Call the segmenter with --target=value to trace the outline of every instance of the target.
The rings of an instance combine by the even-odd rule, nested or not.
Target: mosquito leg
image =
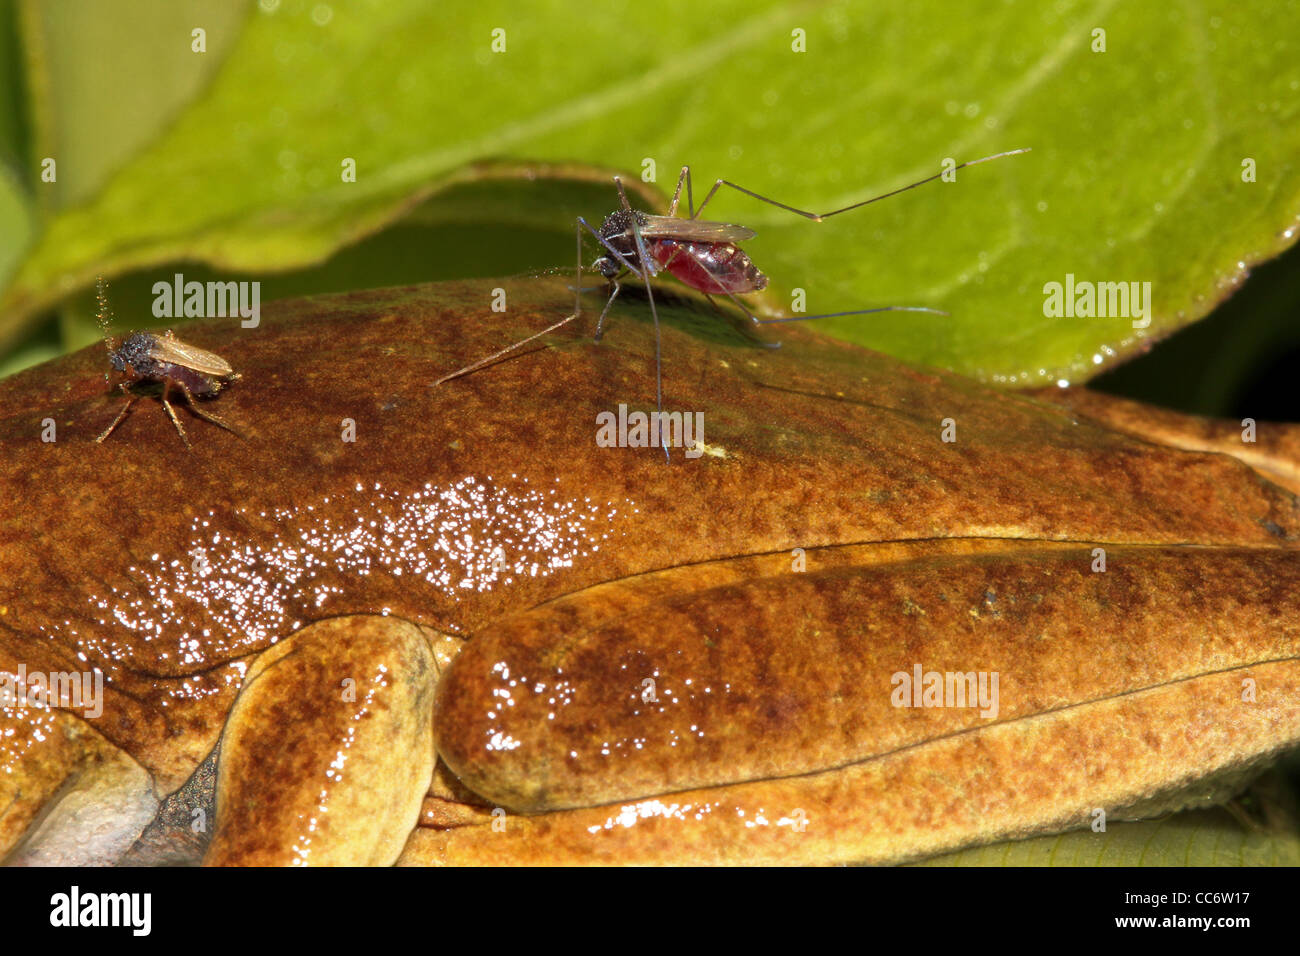
[[[629,215],[634,237],[640,269],[636,268],[603,237],[579,216],[579,221],[593,234],[602,245],[610,251],[623,266],[641,278],[646,289],[654,323],[656,346],[656,403],[659,416],[656,420],[662,423],[662,384],[661,335],[656,306],[650,281],[652,264],[644,243],[635,214],[632,210],[620,178],[615,176],[614,180],[618,190],[623,208]],[[665,440],[662,446],[666,459],[670,458]],[[612,300],[612,295],[609,303],[607,301],[606,312]]]
[[[724,180],[718,179],[713,185],[698,208],[693,210],[691,217],[693,219],[697,218],[716,193],[720,186],[726,184]]]
[[[756,323],[761,325],[807,321],[819,319],[871,314],[890,311],[915,312],[947,316],[948,312],[928,307],[885,306],[871,309],[846,311],[838,313],[760,319],[750,316]]]
[[[191,411],[196,415],[244,439],[244,436],[236,428],[218,416],[201,408],[191,392],[185,384],[177,381],[176,386],[181,390]]]
[[[717,191],[720,186],[725,185],[758,200],[788,211],[808,219],[819,222],[831,217],[890,197],[942,178],[946,172],[951,172],[997,159],[1029,152],[1031,148],[1022,148],[996,154],[965,162],[907,185],[826,213],[815,213],[783,203],[726,180],[717,180],[697,212],[701,211]]]
[[[579,217],[578,222],[589,231],[596,240],[618,261],[623,268],[639,277],[643,277],[643,272],[639,269],[602,236],[583,218]],[[619,290],[617,281],[610,279],[615,288],[601,313],[596,332],[596,341],[599,341],[602,332],[604,319],[614,298]]]
[[[575,306],[574,313],[575,317],[581,313],[582,274],[582,236],[581,225],[575,221],[576,257],[576,265]]]
[[[163,406],[177,430],[187,448],[192,450],[192,446],[171,404],[168,400],[168,396],[172,383],[170,379],[164,381],[163,392],[161,397],[161,401]]]
[[[640,276],[641,272],[628,258],[621,253],[603,237],[582,217],[578,217],[578,222],[589,231],[592,236],[627,270]],[[639,232],[635,234],[639,237]]]
[[[628,213],[633,228],[633,232],[638,258],[642,266],[641,271],[649,275],[656,275],[660,270],[649,256],[645,245],[636,222],[636,216],[631,207],[620,177],[614,177],[614,181],[620,196],[620,200],[624,211]]]
[[[912,307],[890,306],[864,310],[854,310],[837,313],[808,315],[760,319],[748,311],[734,296],[728,293],[729,298],[748,316],[755,325],[763,325],[807,321],[820,319],[862,315],[891,311],[916,312],[946,316],[950,313],[927,307]],[[763,343],[767,348],[779,348],[781,343]]]
[[[518,341],[471,364],[437,379],[431,386],[436,386],[482,368],[492,363],[496,360],[537,339],[560,328],[579,317],[575,312],[539,332]]]
[[[688,180],[689,174],[689,166],[683,166],[681,170],[673,196],[668,215],[672,218],[676,216],[683,183]]]
[[[519,341],[484,358],[438,379],[431,385],[436,386],[479,369],[491,363],[524,345],[560,328],[579,317],[580,313],[580,297],[582,289],[580,285],[575,291],[575,312],[537,333]],[[594,229],[586,221],[583,217],[578,217],[576,233],[578,237],[579,277],[581,273],[581,229],[585,227],[599,243],[626,269],[639,275],[639,271],[616,249]],[[610,307],[607,301],[605,312]]]
[[[621,287],[617,280],[610,280],[612,291],[599,317],[594,337],[594,342],[599,342],[603,334],[603,325],[607,314],[615,299],[621,290]]]
[[[656,354],[656,399],[657,421],[660,427],[660,442],[667,461],[671,460],[663,430],[662,395],[661,331],[649,275],[648,261],[637,221],[633,215],[631,222],[634,236],[643,267],[640,274],[647,293],[654,323]],[[616,178],[625,209],[630,209],[621,184]]]
[[[755,326],[761,325],[762,321],[745,307],[743,303],[733,294],[729,292],[724,292],[727,296],[746,317],[750,319]],[[768,342],[764,341],[761,343],[764,347],[774,349],[782,347],[780,342]]]
[[[105,441],[122,421],[126,416],[134,404],[139,399],[139,395],[129,397],[128,400],[112,423],[94,441],[100,443]]]
[[[190,405],[191,411],[198,416],[224,429],[241,438],[245,437],[241,432],[228,422],[216,415],[200,407],[191,400]]]

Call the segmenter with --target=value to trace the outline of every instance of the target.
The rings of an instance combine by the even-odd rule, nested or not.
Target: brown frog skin
[[[0,672],[104,671],[103,714],[31,704],[0,710],[0,851],[10,863],[210,862],[223,864],[776,863],[903,862],[964,846],[1088,825],[1096,809],[1127,817],[1216,800],[1300,739],[1300,517],[1293,494],[1228,454],[1179,450],[1110,428],[1052,401],[1002,394],[955,375],[913,368],[794,327],[775,351],[689,301],[664,306],[664,408],[704,413],[704,455],[596,446],[596,415],[653,399],[653,335],[641,302],[616,310],[604,342],[567,338],[432,389],[431,381],[555,320],[567,297],[562,283],[512,283],[508,314],[493,313],[491,282],[404,288],[277,303],[254,331],[219,322],[187,326],[186,339],[228,357],[243,377],[216,408],[245,438],[194,422],[187,454],[161,410],[144,401],[103,446],[92,441],[115,411],[93,348],[0,382]],[[894,674],[924,671],[997,673],[998,708],[894,706]],[[1262,427],[1256,457],[1294,441],[1294,429]]]

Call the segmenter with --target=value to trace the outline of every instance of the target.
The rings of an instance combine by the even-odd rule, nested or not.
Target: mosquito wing
[[[646,215],[644,224],[640,225],[640,232],[644,238],[667,238],[685,241],[716,242],[741,242],[752,238],[757,234],[752,230],[742,226],[718,222],[662,216]]]
[[[233,370],[229,363],[216,354],[181,341],[170,331],[156,337],[148,353],[151,358],[157,361],[179,365],[210,376],[223,377],[231,375]]]

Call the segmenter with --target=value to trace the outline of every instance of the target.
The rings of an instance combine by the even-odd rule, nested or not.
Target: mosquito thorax
[[[128,336],[119,348],[110,353],[110,362],[116,370],[123,371],[129,366],[137,369],[149,366],[152,362],[148,354],[154,338],[150,333],[136,332]]]
[[[611,240],[625,236],[632,237],[632,217],[627,210],[620,209],[609,214],[603,222],[600,231],[600,235],[607,240]],[[647,221],[644,214],[636,213],[638,226],[644,227]]]
[[[605,218],[599,231],[600,236],[627,261],[635,266],[640,264],[640,258],[632,225],[635,214],[638,227],[644,227],[647,222],[645,215],[639,212],[631,213],[627,210],[622,209],[611,213]],[[612,279],[625,269],[616,256],[606,255],[596,260],[592,267],[607,279]]]

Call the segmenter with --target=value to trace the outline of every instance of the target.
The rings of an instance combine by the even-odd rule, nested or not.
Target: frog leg
[[[777,552],[664,569],[591,586],[502,619],[475,633],[440,681],[434,717],[440,757],[459,784],[436,791],[399,862],[461,864],[780,864],[905,862],[964,847],[1090,826],[1098,809],[1113,819],[1141,818],[1223,800],[1300,739],[1300,633],[1288,624],[1300,603],[1300,566],[1293,550],[1113,544],[1105,573],[1094,572],[1088,543],[989,539],[843,545],[808,550],[806,567]]]
[[[435,768],[432,711],[438,660],[418,626],[390,616],[363,615],[328,619],[310,624],[261,654],[250,667],[222,734],[217,770],[215,827],[204,861],[208,865],[382,865],[395,861],[416,823]]]
[[[1294,493],[1300,493],[1300,424],[1207,418],[1164,409],[1080,387],[1062,389],[1053,387],[1026,393],[1040,400],[1064,407],[1116,430],[1145,440],[1186,450],[1227,454],[1242,461],[1268,479]]]
[[[156,812],[158,802],[149,773],[119,748],[108,742],[86,722],[68,711],[31,705],[0,707],[0,831],[0,864],[9,865],[87,866],[112,864],[128,849]]]

